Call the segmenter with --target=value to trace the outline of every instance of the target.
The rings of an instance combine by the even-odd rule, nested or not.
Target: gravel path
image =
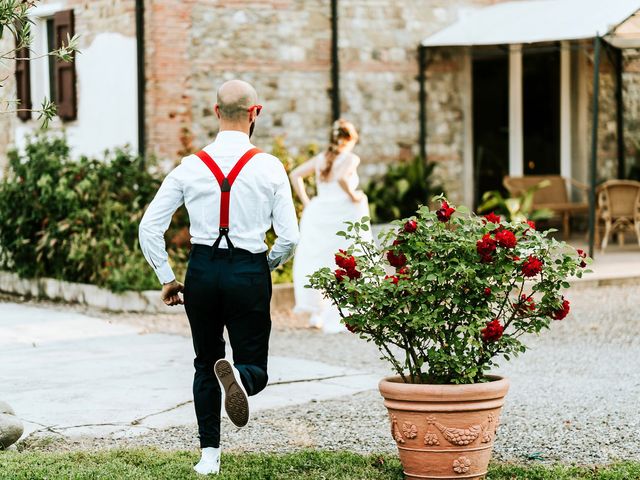
[[[529,341],[532,350],[503,367],[499,372],[509,376],[512,384],[503,413],[495,450],[495,459],[523,462],[533,458],[548,462],[599,464],[620,460],[640,460],[640,292],[638,285],[592,288],[575,288],[569,294],[572,314],[562,322],[554,322],[551,331]],[[226,421],[223,426],[223,448],[228,451],[259,451],[282,452],[304,448],[345,449],[360,452],[392,452],[396,448],[390,436],[386,413],[377,390],[348,397],[263,412],[255,414],[249,427],[238,431]],[[273,354],[323,361],[330,364],[348,365],[381,375],[388,373],[387,365],[380,360],[375,347],[349,334],[326,336],[308,329],[278,329],[273,334],[271,348]],[[190,449],[198,446],[194,427],[182,427],[155,431],[133,438],[31,440],[24,448],[61,449],[120,447],[131,445],[149,445],[172,449]],[[164,320],[119,315],[114,321],[149,323],[149,330],[164,329]],[[174,316],[166,321],[174,333],[187,334],[186,323]]]

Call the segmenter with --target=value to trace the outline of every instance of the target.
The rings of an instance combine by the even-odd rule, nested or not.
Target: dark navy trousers
[[[255,254],[239,249],[216,249],[202,245],[193,245],[186,275],[184,291],[184,302],[191,329],[195,352],[193,392],[201,447],[220,447],[221,390],[213,369],[216,361],[225,357],[225,342],[222,331],[226,327],[233,354],[233,364],[240,373],[242,382],[249,395],[254,395],[264,389],[268,382],[267,367],[268,346],[271,327],[270,304],[272,290],[270,273],[265,253]]]

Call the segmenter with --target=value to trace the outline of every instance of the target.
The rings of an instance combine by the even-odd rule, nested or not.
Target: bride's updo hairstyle
[[[327,150],[325,153],[325,160],[326,164],[320,173],[322,179],[326,180],[330,174],[334,162],[336,158],[342,151],[348,143],[352,142],[354,143],[358,141],[358,135],[357,131],[352,123],[343,119],[338,119],[333,124],[331,132],[329,145]]]

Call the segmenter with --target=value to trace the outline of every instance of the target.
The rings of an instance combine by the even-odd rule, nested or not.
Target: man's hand
[[[185,286],[181,283],[174,280],[171,282],[163,285],[161,294],[161,298],[164,303],[169,306],[173,306],[183,304],[183,300],[180,296],[179,293],[183,291],[184,287]]]

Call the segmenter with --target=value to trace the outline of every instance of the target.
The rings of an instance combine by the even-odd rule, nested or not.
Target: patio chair
[[[546,180],[550,183],[548,187],[542,188],[535,192],[533,200],[533,209],[540,209],[545,208],[551,210],[557,215],[562,217],[563,229],[563,238],[568,240],[570,233],[570,220],[572,215],[584,213],[588,212],[588,201],[587,197],[589,189],[587,185],[569,178],[568,182],[582,192],[582,202],[572,202],[569,197],[566,179],[558,175],[529,175],[520,177],[505,176],[503,180],[503,184],[511,196],[519,196],[527,190]]]
[[[598,189],[598,219],[597,224],[604,223],[604,233],[602,239],[601,250],[603,251],[607,247],[610,236],[615,233],[619,234],[619,242],[624,244],[624,231],[634,231],[636,235],[639,246],[640,244],[640,182],[629,180],[610,180],[600,185]]]

